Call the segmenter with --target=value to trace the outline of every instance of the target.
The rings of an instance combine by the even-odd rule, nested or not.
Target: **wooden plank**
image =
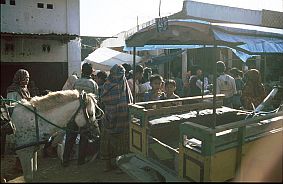
[[[147,111],[147,115],[150,116],[154,115],[157,116],[167,115],[185,111],[186,112],[194,110],[205,109],[212,108],[213,106],[213,104],[209,102],[200,102],[202,103],[187,104],[180,106],[160,107],[162,108],[158,109],[150,109]],[[217,103],[217,108],[221,107],[223,102],[219,101]]]
[[[282,127],[282,120],[278,120],[271,123],[266,124],[262,124],[260,125],[259,123],[252,126],[247,126],[246,131],[246,138],[247,138],[261,134],[268,132],[274,129],[277,129]],[[224,130],[223,133],[225,133],[225,134],[218,136],[216,136],[216,146],[219,146],[227,144],[232,142],[237,141],[237,130],[236,128],[234,129],[230,129],[225,131],[228,132],[226,134]],[[231,131],[229,132],[226,131]],[[223,132],[218,132],[221,133]]]
[[[145,109],[145,107],[135,104],[129,104],[129,108],[132,109]]]
[[[177,149],[173,148],[166,144],[155,138],[150,136],[149,138],[153,140],[155,142],[170,150],[176,153],[177,155],[178,153]]]
[[[187,97],[183,98],[174,99],[160,100],[156,101],[140,102],[136,103],[135,105],[146,107],[154,105],[163,104],[167,102],[184,102],[184,103],[196,100],[203,100],[213,98],[213,95],[205,95],[205,97],[204,95],[202,99],[202,96]],[[216,97],[217,100],[221,100],[226,96],[223,94],[218,94]]]
[[[281,116],[283,116],[283,111],[280,111],[282,112],[268,114],[263,116],[253,118],[244,120],[238,121],[231,123],[223,125],[218,126],[214,129],[216,130],[211,130],[211,133],[215,133],[223,131],[229,129],[237,128],[245,126],[256,123],[260,122],[260,121],[269,119]]]
[[[237,139],[238,143],[236,153],[236,163],[235,172],[236,174],[238,170],[239,172],[240,177],[242,174],[242,172],[240,168],[241,168],[241,164],[243,153],[243,146],[245,142],[246,127],[244,126],[245,127],[240,127],[238,130]]]

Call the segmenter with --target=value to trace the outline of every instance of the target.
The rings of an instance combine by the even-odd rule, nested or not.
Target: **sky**
[[[151,20],[159,17],[159,4],[160,0],[80,0],[80,35],[83,36],[110,37],[116,35],[121,32],[130,30],[138,24],[141,24]],[[195,1],[213,4],[216,4],[234,7],[256,10],[260,10],[264,9],[278,11],[283,12],[283,0],[193,0]],[[172,14],[176,13],[182,10],[183,0],[161,0],[160,13],[160,17],[168,16]]]

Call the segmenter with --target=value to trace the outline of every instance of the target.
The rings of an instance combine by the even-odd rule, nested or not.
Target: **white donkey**
[[[76,123],[78,127],[82,127],[86,126],[91,129],[93,134],[99,135],[100,131],[96,119],[97,102],[94,95],[89,93],[87,94],[83,92],[81,94],[76,90],[68,90],[64,91],[52,92],[45,96],[41,97],[34,97],[29,101],[23,100],[15,106],[11,118],[16,128],[15,137],[16,152],[20,159],[23,170],[24,177],[26,181],[32,181],[34,176],[34,171],[37,171],[37,152],[39,149],[39,144],[46,140],[51,135],[55,132],[66,127],[68,123]]]

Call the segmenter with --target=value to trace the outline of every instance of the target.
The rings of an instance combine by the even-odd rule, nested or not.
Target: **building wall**
[[[14,5],[10,5],[8,0],[6,0],[6,4],[1,4],[1,32],[29,33],[60,33],[79,34],[79,1],[75,0],[28,0],[14,1],[17,3]],[[47,9],[47,4],[53,5],[53,9]],[[43,8],[38,8],[38,3],[43,3]]]
[[[1,62],[67,62],[67,56],[66,54],[67,44],[64,44],[59,41],[55,40],[32,39],[24,38],[8,37],[4,37],[1,41],[1,54]],[[13,45],[14,46],[14,50],[9,49],[9,45]],[[50,50],[48,52],[48,46]]]
[[[25,36],[16,35],[11,34],[5,37],[1,36],[1,94],[5,94],[5,89],[11,82],[15,71],[20,68],[28,69],[31,72],[36,84],[40,83],[40,89],[60,90],[69,75],[75,72],[79,73],[81,69],[81,63],[80,40],[78,39],[65,43],[60,41],[60,34],[71,34],[80,35],[80,5],[78,0],[16,0],[14,5],[10,5],[10,0],[6,0],[6,4],[1,4],[1,33],[5,32],[12,33],[25,34]],[[49,34],[51,33],[58,34],[57,40],[52,39],[41,39],[39,35],[38,38],[29,38],[28,34]],[[52,5],[54,9],[47,9],[47,4]],[[38,3],[43,3],[43,8],[38,8]]]
[[[80,5],[79,0],[59,0],[61,1],[65,1],[65,2],[67,5],[67,28],[66,33],[71,34],[75,34],[80,35]],[[58,0],[56,0],[57,3]]]
[[[67,52],[68,68],[68,75],[70,75],[74,73],[80,74],[81,72],[81,48],[79,39],[75,39],[77,40],[71,40],[68,44]]]
[[[1,37],[1,64],[5,62],[18,63],[28,63],[26,62],[33,63],[39,62],[46,63],[65,63],[68,71],[68,76],[75,72],[79,74],[81,70],[81,52],[80,43],[79,39],[72,40],[66,44],[58,40],[34,39],[25,38],[7,37]],[[13,49],[10,49],[12,45]]]
[[[251,10],[239,8],[224,6],[205,3],[198,2],[187,0],[184,4],[185,11],[188,17],[189,16],[190,16],[202,18],[211,20],[215,20],[224,22],[228,22],[239,23],[257,25],[261,25],[262,19],[262,12],[257,10]]]

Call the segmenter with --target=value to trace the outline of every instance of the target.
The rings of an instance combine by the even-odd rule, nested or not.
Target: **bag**
[[[14,125],[11,121],[11,118],[9,114],[8,108],[9,108],[7,104],[1,104],[0,109],[1,107],[1,114],[0,118],[1,122],[1,134],[8,134],[6,135],[14,134],[16,129]]]

